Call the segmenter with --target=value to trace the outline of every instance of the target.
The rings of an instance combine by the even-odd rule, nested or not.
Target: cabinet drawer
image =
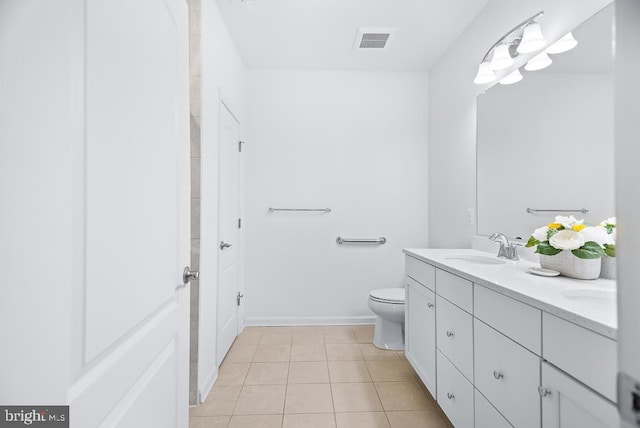
[[[474,322],[475,341],[474,346],[475,362],[474,371],[476,387],[512,425],[520,428],[531,427],[540,427],[541,420],[540,409],[540,396],[537,389],[540,384],[540,360],[537,356],[477,319]]]
[[[436,268],[426,263],[412,257],[406,255],[405,260],[405,269],[408,276],[417,281],[431,290],[435,292],[435,274]]]
[[[617,363],[617,345],[615,341],[544,312],[543,317],[543,358],[559,368],[595,390],[613,402],[617,402],[616,391]]]
[[[451,302],[468,312],[473,314],[473,291],[472,282],[469,281],[440,269],[436,269],[436,293],[444,297]]]
[[[481,393],[475,390],[475,428],[512,428],[512,426],[486,399]]]
[[[474,426],[474,390],[472,385],[453,365],[441,352],[437,351],[437,380],[438,384],[437,397],[438,403],[454,426],[463,428]]]
[[[473,320],[472,316],[438,295],[436,295],[436,305],[437,347],[463,374],[468,380],[473,380]]]
[[[541,356],[542,330],[541,311],[528,305],[474,283],[474,316],[528,349],[536,354]]]

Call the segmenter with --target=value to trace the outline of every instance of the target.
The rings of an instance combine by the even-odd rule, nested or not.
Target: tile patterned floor
[[[327,326],[323,327],[248,327],[239,335],[221,366],[219,376],[205,403],[190,409],[190,428],[435,428],[447,428],[452,426],[420,381],[402,352],[379,350],[372,345],[373,326]]]

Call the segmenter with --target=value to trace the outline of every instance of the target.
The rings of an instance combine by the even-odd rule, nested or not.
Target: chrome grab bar
[[[381,237],[376,239],[354,239],[338,237],[336,239],[336,243],[339,244],[378,244],[382,245],[386,243],[386,239],[385,237]]]
[[[575,209],[564,210],[552,209],[538,209],[528,208],[527,207],[526,212],[530,214],[549,212],[550,213],[581,213],[585,214],[589,212],[589,210],[585,208]]]
[[[270,207],[268,210],[269,213],[278,212],[323,212],[327,213],[332,212],[330,208],[311,209],[307,208],[274,208]]]

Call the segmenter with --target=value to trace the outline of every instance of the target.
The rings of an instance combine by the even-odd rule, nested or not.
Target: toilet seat
[[[385,288],[383,289],[378,289],[370,291],[370,299],[379,302],[383,303],[396,304],[405,304],[405,288]]]

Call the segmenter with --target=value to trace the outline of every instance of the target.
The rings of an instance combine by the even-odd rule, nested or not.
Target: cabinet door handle
[[[544,388],[546,387],[539,386],[538,389],[538,391],[541,397],[545,397],[551,395],[551,390],[548,388]]]
[[[451,400],[455,398],[455,395],[452,393],[447,392],[449,393],[447,393],[447,397],[450,401]]]
[[[454,335],[455,334],[451,331],[447,330],[446,333],[447,337],[453,337]]]
[[[498,380],[504,377],[503,373],[499,371],[494,370],[493,373],[494,378]]]
[[[431,309],[434,307],[434,304],[430,302],[428,302],[427,305],[428,308]]]

